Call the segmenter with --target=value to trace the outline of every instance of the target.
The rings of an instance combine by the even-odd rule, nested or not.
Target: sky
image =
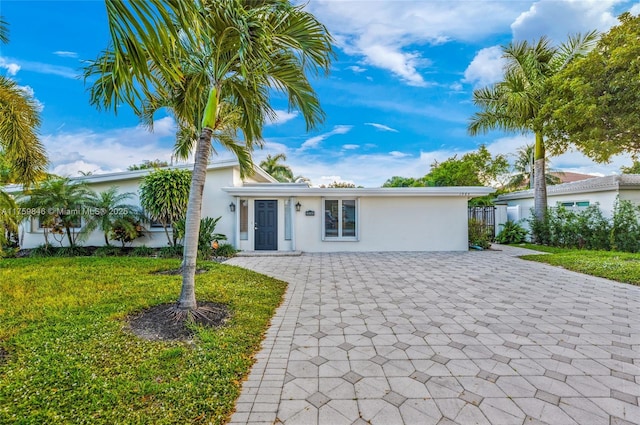
[[[338,181],[379,188],[391,176],[420,177],[428,173],[432,163],[475,150],[484,143],[493,154],[506,154],[511,161],[517,149],[533,141],[532,135],[493,133],[472,137],[467,134],[468,121],[477,109],[471,101],[473,89],[498,82],[502,74],[501,47],[514,40],[532,40],[545,35],[560,44],[570,34],[596,29],[604,32],[617,23],[616,17],[625,11],[640,14],[640,2],[620,0],[541,0],[537,1],[429,0],[309,0],[305,7],[328,27],[335,40],[336,57],[328,77],[312,79],[327,117],[323,125],[307,133],[300,113],[288,110],[286,100],[276,95],[271,103],[278,113],[276,120],[265,125],[263,148],[254,152],[256,164],[270,154],[284,153],[295,175],[308,177],[314,186]],[[0,14],[9,24],[10,43],[0,46],[0,73],[13,79],[40,103],[42,123],[39,134],[48,152],[52,173],[73,177],[82,172],[101,173],[123,171],[130,165],[156,159],[171,162],[176,123],[164,112],[157,113],[153,133],[140,125],[136,116],[124,106],[115,114],[111,111],[99,111],[89,103],[89,83],[80,78],[85,61],[95,59],[109,43],[104,1],[60,1],[0,0]],[[632,165],[629,156],[616,157],[608,164],[597,164],[575,151],[551,158],[551,168],[597,175],[619,174],[621,165]],[[222,149],[216,149],[220,160],[232,157]]]

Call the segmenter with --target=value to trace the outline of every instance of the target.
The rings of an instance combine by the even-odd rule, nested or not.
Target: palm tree
[[[543,220],[547,209],[547,201],[545,177],[545,147],[540,124],[535,120],[544,102],[544,94],[545,86],[549,78],[565,68],[572,60],[585,54],[594,46],[597,39],[597,33],[593,31],[584,36],[578,35],[569,37],[568,41],[557,47],[552,46],[548,38],[542,37],[536,42],[514,42],[503,48],[503,56],[506,60],[503,80],[491,86],[474,90],[473,102],[482,109],[472,116],[468,129],[470,135],[475,135],[496,129],[508,132],[533,132],[535,136],[534,158],[534,213],[536,220]]]
[[[88,187],[86,183],[73,181],[68,177],[45,180],[38,185],[28,193],[28,199],[24,203],[24,207],[35,212],[33,218],[38,218],[44,229],[45,244],[48,244],[48,232],[60,234],[62,239],[66,235],[69,246],[74,248],[78,239],[88,234],[85,229],[78,230],[82,225],[83,216],[88,212],[88,200],[96,196]]]
[[[83,230],[89,233],[97,228],[103,232],[105,244],[110,246],[109,235],[113,230],[116,224],[131,219],[130,222],[136,222],[143,221],[144,217],[140,208],[123,203],[135,194],[131,192],[119,193],[118,186],[112,186],[108,190],[98,193],[90,193],[86,202],[86,222]]]
[[[260,162],[260,167],[266,172],[280,182],[293,182],[294,178],[293,173],[290,167],[280,162],[286,161],[286,156],[284,153],[280,153],[273,156],[269,154],[264,160]]]
[[[37,102],[11,79],[0,75],[0,150],[11,166],[11,179],[27,185],[33,183],[41,177],[45,170],[47,163],[46,152],[37,135],[37,130],[40,125],[40,120]],[[0,15],[0,43],[8,43],[8,30],[6,21]]]
[[[515,156],[516,157],[513,166],[514,173],[507,184],[511,188],[516,189],[520,189],[527,184],[532,185],[535,179],[533,163],[534,153],[534,144],[528,144],[517,149]],[[546,172],[545,175],[545,181],[546,185],[553,185],[561,183],[561,179],[556,175]],[[550,162],[548,158],[546,158],[545,169],[549,169]],[[557,174],[561,172],[555,171],[553,172]]]
[[[263,126],[267,118],[276,117],[268,99],[272,90],[284,93],[289,100],[290,107],[301,111],[308,128],[314,128],[324,117],[316,94],[310,85],[306,72],[328,72],[332,56],[331,38],[325,27],[302,8],[282,0],[227,0],[186,2],[173,0],[105,0],[111,36],[111,47],[86,68],[85,77],[99,76],[91,89],[92,103],[100,107],[117,109],[118,102],[128,104],[143,117],[145,108],[157,98],[173,102],[173,113],[177,118],[185,152],[192,149],[194,140],[191,135],[198,134],[186,222],[182,289],[176,312],[178,317],[184,318],[198,315],[194,282],[203,191],[213,138],[240,156],[241,173],[247,173],[252,147],[261,143]],[[238,143],[234,136],[237,129],[242,132],[244,143]],[[181,97],[185,101],[178,103],[173,101]]]

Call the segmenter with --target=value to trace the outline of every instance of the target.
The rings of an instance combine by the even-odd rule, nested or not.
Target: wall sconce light
[[[232,202],[229,204],[229,208],[231,212],[235,212],[236,208],[236,206],[234,202]]]
[[[297,212],[301,211],[302,204],[301,206],[300,202],[298,202],[295,204],[295,208]]]

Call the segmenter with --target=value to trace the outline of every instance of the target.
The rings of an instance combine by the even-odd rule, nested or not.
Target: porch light
[[[300,202],[298,202],[295,204],[295,208],[297,212],[301,211],[302,204],[301,206]]]
[[[229,209],[231,212],[235,212],[236,208],[236,206],[234,202],[231,202],[229,205]]]

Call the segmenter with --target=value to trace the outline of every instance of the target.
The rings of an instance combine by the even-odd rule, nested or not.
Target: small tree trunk
[[[108,238],[108,234],[105,232],[104,234],[105,246],[110,246],[109,240]]]
[[[547,210],[547,196],[546,185],[545,162],[545,148],[542,135],[538,132],[536,132],[534,172],[534,213],[536,221],[543,221],[545,218]],[[534,241],[535,243],[537,236],[533,235]]]
[[[203,191],[206,178],[207,167],[211,150],[212,130],[206,126],[202,131],[198,141],[195,156],[195,162],[192,177],[185,222],[185,229],[182,274],[183,278],[181,294],[179,299],[178,308],[184,310],[193,310],[197,308],[195,293],[195,277],[201,214]]]

